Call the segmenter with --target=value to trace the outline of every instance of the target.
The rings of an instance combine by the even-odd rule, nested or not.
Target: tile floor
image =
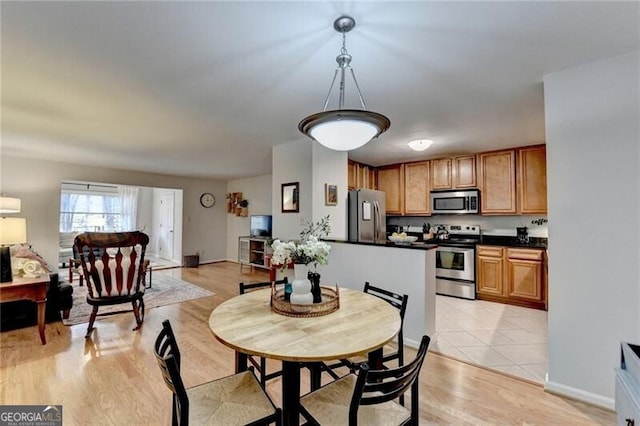
[[[436,338],[429,350],[463,361],[496,370],[540,384],[544,384],[547,370],[547,312],[538,310],[478,300],[468,300],[436,295]]]

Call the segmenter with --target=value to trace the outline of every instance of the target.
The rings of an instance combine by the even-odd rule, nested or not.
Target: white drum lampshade
[[[0,213],[19,213],[21,209],[21,200],[17,198],[8,197],[0,196]]]

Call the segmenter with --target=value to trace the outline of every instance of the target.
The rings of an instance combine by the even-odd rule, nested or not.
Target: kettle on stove
[[[444,240],[449,238],[449,233],[445,226],[443,225],[437,225],[436,237],[435,238],[440,240]]]

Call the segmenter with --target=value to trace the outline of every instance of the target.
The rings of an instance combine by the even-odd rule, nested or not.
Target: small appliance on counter
[[[381,191],[365,189],[357,189],[349,191],[348,196],[348,233],[350,241],[362,242],[379,243],[383,244],[387,242],[385,202],[386,204],[385,193]]]
[[[523,243],[524,244],[529,243],[529,240],[528,229],[525,225],[524,227],[518,227],[516,228],[517,232],[517,239],[519,243]]]

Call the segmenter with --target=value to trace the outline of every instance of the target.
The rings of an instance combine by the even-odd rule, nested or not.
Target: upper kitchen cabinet
[[[430,169],[430,161],[420,161],[422,162],[408,163],[404,164],[405,185],[404,186],[404,198],[405,202],[404,213],[407,215],[430,215],[429,181]]]
[[[520,213],[525,214],[547,214],[547,188],[546,165],[546,145],[535,146],[520,148],[517,153],[517,172],[518,180],[517,184],[518,192],[518,208]]]
[[[505,215],[517,213],[516,196],[516,150],[506,150],[478,154],[479,169],[478,179],[481,192],[480,196],[481,200],[481,214],[500,214]]]
[[[404,180],[405,176],[404,168],[404,164],[397,164],[395,165],[385,166],[378,168],[378,190],[385,192],[386,204],[386,213],[389,215],[400,215],[404,214],[404,194],[405,184]]]
[[[450,158],[431,159],[431,190],[439,190],[452,189],[453,180],[452,179],[452,159]]]
[[[467,155],[465,156],[458,156],[431,160],[431,190],[442,190],[464,188],[474,188],[477,186],[476,173],[476,160],[475,155]]]
[[[367,189],[377,189],[377,172],[375,168],[362,163],[360,163],[349,160],[348,163],[348,189],[366,188]]]
[[[467,155],[465,156],[458,156],[453,158],[453,168],[454,188],[477,188],[476,169],[476,155]]]

